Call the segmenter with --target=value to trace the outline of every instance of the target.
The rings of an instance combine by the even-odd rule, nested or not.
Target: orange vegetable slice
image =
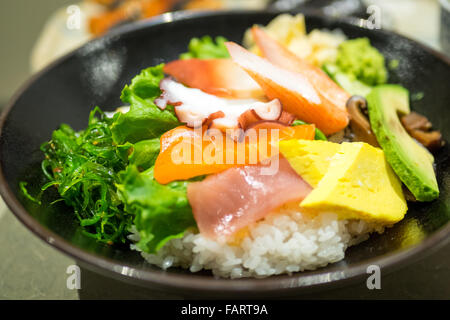
[[[212,134],[204,127],[200,129],[194,129],[184,126],[177,127],[167,132],[161,136],[161,149],[154,167],[154,177],[160,184],[166,184],[172,181],[189,179],[198,176],[220,172],[232,167],[257,164],[279,154],[278,141],[284,140],[297,139],[313,140],[315,135],[315,125],[302,125],[293,127],[286,126],[281,128],[270,128],[261,126],[254,131],[251,138],[251,130],[246,130],[246,138],[241,142],[237,142],[218,130]]]

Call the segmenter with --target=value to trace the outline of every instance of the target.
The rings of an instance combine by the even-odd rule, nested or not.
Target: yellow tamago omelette
[[[331,160],[338,151],[340,147],[340,144],[318,140],[294,140],[280,141],[279,146],[280,151],[290,164],[295,171],[309,184],[314,188],[316,187],[327,171]]]
[[[301,207],[319,211],[328,211],[337,213],[340,219],[360,219],[385,224],[392,224],[402,220],[407,210],[406,202],[402,190],[401,183],[387,162],[382,150],[365,143],[358,142],[337,144],[338,148],[336,153],[328,160],[329,156],[317,156],[317,163],[310,166],[316,173],[313,180],[319,180],[314,187],[313,191],[301,202]],[[294,169],[303,177],[308,166],[302,166],[303,175],[296,170],[296,166],[291,164]],[[317,174],[327,165],[326,170],[321,179]],[[283,155],[289,160],[289,154],[280,149]],[[322,153],[326,155],[329,150]]]

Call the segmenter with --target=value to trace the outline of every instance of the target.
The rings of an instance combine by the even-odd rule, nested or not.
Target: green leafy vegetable
[[[180,55],[180,59],[189,59],[193,58],[202,59],[210,59],[231,58],[226,47],[225,42],[229,41],[223,37],[216,37],[215,42],[213,40],[210,36],[205,36],[201,38],[192,38],[188,46],[188,52]]]
[[[170,183],[166,185],[162,185],[155,181],[153,177],[153,167],[141,173],[140,173],[135,165],[129,165],[125,171],[121,173],[121,183],[117,185],[120,194],[126,204],[126,210],[135,214],[135,218],[134,223],[140,235],[140,240],[137,245],[142,251],[150,253],[155,253],[170,239],[182,237],[184,233],[187,229],[196,227],[196,223],[192,214],[192,210],[187,197],[187,189],[188,181],[179,181]]]
[[[132,80],[131,85],[125,87],[122,92],[121,99],[124,103],[130,104],[130,109],[126,114],[118,113],[114,116],[114,120],[111,127],[114,142],[118,144],[123,144],[127,142],[134,143],[142,140],[158,138],[161,134],[181,124],[173,113],[173,109],[169,106],[164,110],[159,109],[153,102],[161,93],[159,85],[164,76],[163,69],[163,64],[144,70]]]
[[[314,139],[317,140],[322,140],[327,141],[327,139],[325,135],[320,129],[316,128],[315,131],[315,135]],[[291,126],[296,126],[308,124],[306,122],[297,119],[297,120],[294,121]]]
[[[140,141],[133,145],[133,150],[130,155],[129,159],[130,165],[136,165],[140,171],[146,170],[152,167],[155,163],[157,157],[158,157],[160,149],[160,139],[157,138],[153,139]]]
[[[141,175],[138,170],[142,171],[152,168],[160,151],[160,134],[180,125],[170,105],[163,112],[152,101],[161,94],[159,84],[164,76],[162,64],[144,70],[132,80],[131,84],[123,89],[121,98],[124,103],[130,104],[130,111],[125,114],[118,112],[110,119],[97,107],[91,112],[87,128],[79,132],[74,131],[69,125],[63,125],[52,133],[52,139],[40,146],[46,157],[42,164],[42,169],[49,182],[42,187],[42,192],[51,187],[56,187],[63,201],[68,205],[73,207],[85,234],[107,243],[124,242],[135,217],[135,212],[142,214],[137,218],[137,225],[147,227],[150,223],[158,228],[155,232],[150,225],[148,233],[144,232],[142,243],[149,243],[151,250],[156,249],[152,245],[181,232],[185,225],[195,225],[187,199],[185,186],[182,181],[165,186],[160,185],[146,172]],[[165,218],[147,221],[144,213],[148,211],[153,212],[158,203],[165,207],[155,211],[156,216],[162,212],[166,213]],[[40,202],[26,191],[26,182],[21,182],[20,187],[24,195],[33,202]],[[139,195],[134,187],[143,181],[149,193]],[[150,232],[155,234],[154,240],[149,240]],[[119,195],[117,186],[124,188]],[[174,218],[173,222],[169,213],[170,209]],[[126,177],[124,185],[120,177]],[[159,199],[151,199],[153,194]],[[164,227],[164,222],[171,226]]]
[[[124,242],[133,216],[123,211],[122,203],[118,196],[115,185],[118,181],[118,172],[125,169],[126,161],[113,142],[110,126],[112,121],[97,107],[90,114],[88,126],[84,131],[76,132],[69,126],[64,124],[57,130],[53,132],[51,140],[40,146],[46,157],[42,163],[43,171],[49,182],[42,187],[43,191],[53,186],[57,187],[59,194],[66,204],[73,207],[85,234],[102,242],[111,243],[119,241]]]

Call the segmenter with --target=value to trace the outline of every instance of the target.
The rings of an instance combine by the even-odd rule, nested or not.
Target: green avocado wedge
[[[400,179],[412,193],[418,201],[431,201],[435,199],[439,196],[439,190],[433,166],[434,158],[427,150],[410,137],[400,122],[399,115],[410,113],[408,90],[398,85],[381,85],[374,88],[367,96],[369,116],[372,129],[380,145],[384,151],[387,160]]]

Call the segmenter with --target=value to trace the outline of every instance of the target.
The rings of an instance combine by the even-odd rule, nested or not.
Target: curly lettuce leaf
[[[159,154],[160,148],[160,141],[159,137],[154,139],[144,140],[138,142],[134,144],[128,143],[118,146],[118,152],[126,159],[130,165],[134,165],[141,171],[143,171],[153,167]]]
[[[204,36],[201,38],[192,38],[188,46],[188,52],[184,53],[180,55],[180,59],[190,59],[194,58],[201,59],[210,59],[231,58],[226,47],[225,42],[229,41],[225,38],[220,36],[215,38],[215,42],[210,36]]]
[[[135,165],[129,165],[126,170],[121,173],[121,183],[117,185],[120,194],[125,204],[126,211],[131,212],[135,215],[134,223],[140,235],[140,240],[136,245],[143,251],[149,253],[155,253],[170,239],[182,237],[187,229],[196,228],[196,223],[187,196],[187,189],[188,181],[176,181],[163,186],[153,179],[153,167],[141,173]]]
[[[153,102],[161,93],[159,86],[160,82],[164,77],[163,69],[164,65],[160,65],[143,70],[139,75],[134,78],[129,86],[128,85],[122,90],[121,100],[130,105],[130,109],[126,114],[118,113],[115,114],[111,130],[115,143],[119,144],[123,144],[127,142],[133,143],[144,140],[157,138],[167,131],[181,124],[173,112],[173,108],[168,107],[164,110],[159,109]]]

